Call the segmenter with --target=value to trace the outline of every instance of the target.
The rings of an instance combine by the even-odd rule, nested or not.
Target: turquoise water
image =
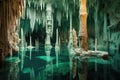
[[[29,50],[25,51],[24,64],[23,68],[24,69],[20,70],[19,75],[20,80],[56,80],[67,79],[69,80],[70,76],[69,78],[69,70],[70,72],[69,64],[69,57],[68,50],[63,48],[61,51],[60,55],[59,53],[58,62],[58,67],[56,64],[56,57],[55,50],[53,47],[50,51],[50,56],[47,56],[43,47],[40,47],[40,50],[36,51],[34,48],[32,51],[32,57],[30,61],[29,54],[30,53]],[[21,68],[21,62],[19,67]],[[20,57],[21,59],[21,56]]]
[[[55,52],[55,47],[51,48],[50,52],[50,56],[48,56],[45,52],[44,46],[40,46],[39,50],[32,49],[31,54],[32,56],[30,60],[30,50],[27,49],[23,51],[19,51],[19,53],[11,58],[10,57],[6,58],[6,62],[10,62],[9,69],[3,70],[6,75],[4,75],[1,73],[3,73],[1,70],[0,74],[1,74],[0,78],[1,78],[0,80],[2,80],[2,78],[7,78],[3,80],[79,80],[79,75],[81,67],[81,60],[78,59],[77,63],[76,76],[75,78],[72,78],[73,73],[70,72],[72,72],[71,68],[70,68],[72,64],[70,63],[69,52],[67,47],[61,48],[60,54],[58,54],[58,64],[55,62],[57,62],[56,59],[57,58]],[[118,53],[111,53],[111,55],[108,60],[105,60],[92,57],[87,60],[87,80],[120,80],[119,76],[120,74],[120,64],[119,66],[120,58],[120,54]],[[23,56],[22,54],[24,54],[24,58]]]

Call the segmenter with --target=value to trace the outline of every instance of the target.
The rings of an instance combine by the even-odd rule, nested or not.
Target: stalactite
[[[41,14],[42,16],[41,12],[36,12],[36,20],[34,20],[40,24],[42,23],[42,18]]]
[[[45,4],[46,6],[45,0],[43,0],[42,4],[43,8],[44,10],[45,8]]]
[[[36,13],[35,9],[31,9],[30,12],[30,26],[33,32],[34,29],[36,17]]]
[[[107,17],[105,13],[104,14],[104,24],[103,33],[104,31],[103,36],[104,40],[107,40]]]
[[[75,0],[73,0],[74,4],[75,6]]]
[[[53,34],[54,23],[53,12],[52,14],[52,23],[51,34],[51,36],[52,38]]]
[[[28,0],[28,6],[31,7],[31,0]]]
[[[98,6],[99,8],[98,1],[96,4],[94,16],[95,28],[95,36],[98,40],[99,35],[99,31],[98,20]]]
[[[44,11],[42,13],[42,24],[44,28],[46,25],[46,15]]]
[[[43,7],[43,5],[42,7],[43,3],[43,0],[41,0],[40,3],[41,11]]]
[[[56,44],[58,47],[59,43],[59,37],[58,33],[58,29],[57,27],[56,34]]]
[[[29,18],[30,18],[30,7],[27,7],[26,10],[26,17]]]
[[[68,12],[70,13],[70,32],[72,32],[72,13],[73,15],[72,11]]]
[[[0,48],[2,51],[2,57],[4,57],[9,53],[10,53],[11,50],[15,50],[16,52],[16,48],[17,46],[18,40],[15,39],[17,39],[16,32],[16,24],[17,26],[16,20],[19,19],[19,18],[23,13],[24,0],[3,0],[2,2],[1,0],[0,7],[1,12],[0,10],[0,16],[1,20],[0,21],[1,21],[0,28],[0,33],[1,31],[0,38],[1,36],[0,41]]]
[[[66,5],[66,19],[68,20],[69,11],[69,7],[67,3]]]
[[[56,16],[58,23],[59,26],[61,26],[61,17],[62,19],[61,12],[59,11],[57,11],[57,16]]]

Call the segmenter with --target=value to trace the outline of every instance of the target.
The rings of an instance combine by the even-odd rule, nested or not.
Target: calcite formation
[[[0,47],[1,51],[0,53],[2,57],[3,60],[5,56],[9,54],[13,55],[12,54],[12,51],[17,51],[18,36],[17,35],[17,26],[16,28],[18,21],[19,17],[22,15],[24,3],[24,0],[2,0],[0,3],[0,11],[1,9],[0,14],[0,33],[1,31],[0,38]]]
[[[86,52],[88,50],[88,46],[87,39],[88,38],[87,31],[87,11],[86,4],[86,0],[80,0],[80,11],[79,9],[80,13],[79,11],[80,15],[80,28],[79,35],[81,39],[81,46]]]
[[[76,48],[77,48],[77,36],[76,31],[77,30],[73,29],[73,47]]]

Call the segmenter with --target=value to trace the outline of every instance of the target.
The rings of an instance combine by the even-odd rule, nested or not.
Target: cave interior
[[[58,80],[120,80],[120,22],[120,0],[0,0],[0,80]],[[92,50],[94,54],[87,54],[87,52],[92,52]],[[108,53],[105,56],[101,53]],[[79,51],[76,50],[79,49]]]

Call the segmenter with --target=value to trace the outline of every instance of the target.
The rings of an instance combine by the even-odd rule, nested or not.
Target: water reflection
[[[45,49],[40,49],[36,51],[36,49],[32,49],[31,56],[32,54],[31,59],[30,61],[29,56],[28,52],[29,53],[28,49],[25,51],[24,52],[25,55],[24,60],[23,59],[23,58],[20,59],[22,59],[21,64],[22,63],[21,65],[20,63],[20,67],[22,65],[23,68],[20,72],[20,80],[25,80],[29,77],[30,80],[34,80],[33,79],[35,76],[35,80],[54,80],[54,77],[54,76],[59,77],[55,79],[56,80],[56,79],[60,80],[60,77],[63,78],[61,77],[69,73],[69,65],[68,61],[69,63],[68,51],[67,47],[61,48],[61,50],[59,55],[58,57],[58,52],[59,52],[57,48],[56,47],[52,47],[51,49],[51,46],[48,50],[48,47],[45,47]],[[20,55],[20,57],[24,56],[22,55]],[[23,52],[19,53],[22,54],[23,54]],[[23,62],[22,61],[25,61],[24,62],[24,65],[23,64]],[[44,46],[40,46],[40,48],[42,47]]]
[[[72,70],[73,68],[72,66],[74,62],[72,62],[72,55],[69,54],[73,51],[66,46],[65,46],[60,49],[60,53],[58,57],[58,58],[56,56],[56,54],[55,47],[53,47],[46,52],[44,46],[45,45],[41,45],[40,47],[39,45],[39,49],[40,50],[32,49],[31,55],[32,53],[31,59],[30,61],[29,54],[29,49],[25,49],[25,50],[19,52],[17,56],[9,57],[6,58],[7,65],[7,69],[5,70],[4,68],[3,73],[1,70],[0,75],[1,73],[0,79],[5,77],[8,78],[4,80],[71,80],[69,79],[73,80],[73,74]],[[119,61],[120,63],[120,55],[118,51],[114,56],[110,56],[108,60],[98,59],[96,58],[89,58],[87,62],[87,80],[119,80],[120,68]],[[81,65],[81,60],[77,59],[76,77],[74,77],[74,80],[79,80],[79,72],[80,74],[82,70]],[[95,59],[96,59],[97,63],[97,71],[95,71]],[[3,75],[2,73],[6,74],[7,75]],[[58,59],[58,60],[59,61],[55,60]],[[49,57],[48,55],[49,53]]]

